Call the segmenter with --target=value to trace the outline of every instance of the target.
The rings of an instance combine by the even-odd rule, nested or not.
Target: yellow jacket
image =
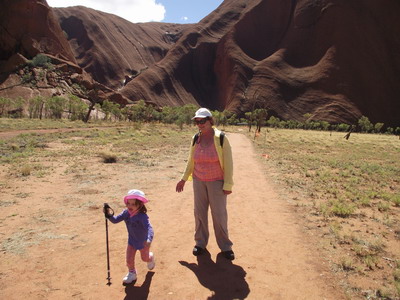
[[[232,191],[233,181],[233,163],[231,147],[229,141],[225,135],[222,148],[220,142],[220,137],[221,131],[214,127],[214,143],[219,159],[220,164],[224,174],[224,181],[223,190]],[[188,162],[184,173],[181,179],[185,181],[191,180],[192,175],[194,168],[194,153],[195,145],[193,145],[194,135],[191,141]]]

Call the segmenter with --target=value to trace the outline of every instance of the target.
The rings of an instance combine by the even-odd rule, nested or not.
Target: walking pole
[[[107,285],[110,286],[111,284],[110,270],[109,251],[108,232],[108,221],[107,216],[115,214],[114,213],[113,211],[107,203],[104,203],[104,207],[103,209],[105,216],[106,234],[106,242],[107,260],[107,269],[108,275],[107,279],[108,281]],[[109,213],[109,210],[111,210],[112,214]]]

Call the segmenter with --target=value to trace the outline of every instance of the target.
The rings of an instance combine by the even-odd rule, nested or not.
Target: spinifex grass
[[[332,268],[341,272],[346,272],[345,278],[364,275],[375,277],[375,288],[369,287],[369,292],[365,296],[373,298],[384,290],[386,294],[395,299],[400,296],[398,276],[393,277],[393,261],[400,259],[400,233],[400,142],[398,137],[391,135],[361,134],[351,134],[350,139],[346,140],[343,133],[315,131],[275,129],[264,129],[254,142],[263,159],[268,175],[278,182],[282,192],[281,197],[295,203],[296,211],[304,216],[306,228],[318,232],[319,242],[332,264]],[[352,291],[361,291],[363,287],[356,286],[349,289]],[[254,134],[249,132],[249,138],[253,139]],[[367,271],[374,275],[366,275]]]
[[[31,119],[23,118],[19,119],[5,118],[0,118],[0,132],[12,130],[45,129],[73,128],[88,128],[99,127],[122,126],[126,126],[127,122],[112,122],[98,121],[94,120],[86,123],[82,121],[73,121],[66,119]]]
[[[0,163],[11,165],[10,169],[16,169],[12,166],[21,165],[31,165],[32,160],[48,157],[48,161],[63,158],[67,160],[72,157],[71,163],[76,165],[76,157],[86,160],[96,158],[102,159],[108,161],[105,155],[111,155],[113,161],[117,161],[121,163],[133,163],[142,166],[151,166],[157,164],[167,155],[175,155],[180,148],[187,150],[189,139],[195,128],[186,126],[181,131],[176,125],[155,124],[140,124],[123,122],[117,128],[113,122],[110,128],[95,128],[88,130],[69,132],[45,133],[38,134],[34,133],[26,134],[21,134],[15,137],[9,139],[5,139],[0,142]],[[65,145],[64,147],[59,147],[56,151],[47,147],[54,144]],[[29,126],[26,124],[20,126],[24,127]],[[13,128],[12,121],[9,125]],[[54,122],[56,128],[58,123]],[[27,175],[36,175],[31,173]]]
[[[270,158],[267,162],[279,168],[281,172],[279,178],[293,189],[306,195],[309,200],[314,199],[314,202],[329,208],[323,212],[326,216],[337,215],[345,217],[359,212],[360,208],[367,206],[373,207],[379,210],[389,210],[398,205],[400,190],[400,143],[397,137],[393,136],[365,134],[352,134],[349,140],[343,139],[343,133],[335,133],[315,131],[293,130],[269,130],[257,138],[255,142],[263,153],[267,153]]]

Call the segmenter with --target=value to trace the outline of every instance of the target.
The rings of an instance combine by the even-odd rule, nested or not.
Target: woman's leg
[[[227,196],[223,192],[223,181],[214,181],[210,182],[207,182],[208,191],[209,195],[211,212],[213,223],[214,230],[218,246],[223,251],[228,251],[232,249],[232,243],[229,238],[228,227],[227,201]]]
[[[209,204],[207,192],[207,188],[204,182],[194,179],[193,180],[194,202],[195,233],[195,237],[194,235],[196,246],[203,248],[207,247],[209,237],[208,220],[208,210]]]

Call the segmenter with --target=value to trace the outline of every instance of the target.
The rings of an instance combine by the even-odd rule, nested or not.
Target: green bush
[[[49,67],[51,64],[51,59],[47,56],[44,54],[41,53],[37,55],[30,61],[30,65],[34,67]]]

